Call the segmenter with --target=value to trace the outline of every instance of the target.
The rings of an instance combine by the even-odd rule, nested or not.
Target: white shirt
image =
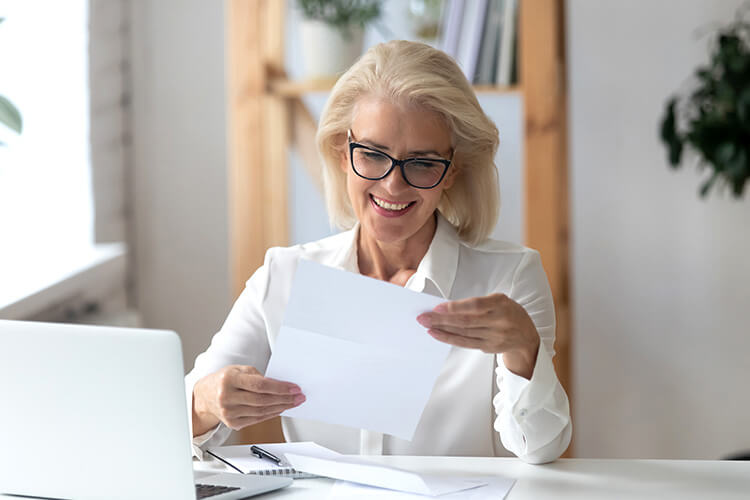
[[[506,456],[503,447],[527,462],[540,463],[556,460],[568,446],[572,431],[568,399],[553,369],[555,322],[552,296],[538,252],[512,243],[490,240],[473,247],[460,240],[453,226],[439,215],[437,228],[429,249],[405,288],[453,300],[503,293],[523,306],[532,319],[541,338],[540,345],[531,381],[506,370],[501,355],[483,353],[478,350],[452,347],[411,441],[370,431],[312,421],[282,417],[282,428],[287,441],[313,441],[344,454],[435,455],[458,456]],[[301,258],[353,272],[359,272],[357,260],[358,225],[351,230],[311,243],[285,248],[272,248],[267,251],[264,264],[250,278],[219,332],[215,334],[208,349],[197,357],[194,368],[186,377],[187,400],[192,402],[192,389],[197,380],[228,365],[251,365],[264,374],[279,331],[297,263]],[[202,449],[222,444],[232,431],[220,423],[217,428],[193,439],[194,454],[202,459]]]

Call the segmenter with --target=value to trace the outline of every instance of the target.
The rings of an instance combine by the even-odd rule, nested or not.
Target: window
[[[28,273],[49,266],[51,262],[76,256],[92,246],[92,202],[90,172],[88,74],[88,0],[38,1],[0,1],[0,16],[6,19],[0,26],[0,93],[10,99],[22,113],[24,131],[19,137],[0,124],[0,139],[7,146],[0,146],[0,299],[18,284],[13,280],[28,280]]]

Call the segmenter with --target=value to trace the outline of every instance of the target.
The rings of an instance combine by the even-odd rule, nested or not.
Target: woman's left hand
[[[502,293],[443,303],[437,306],[431,311],[418,316],[417,321],[428,329],[428,333],[440,341],[460,347],[478,349],[487,353],[502,353],[505,366],[512,372],[529,379],[533,373],[540,344],[540,337],[533,322],[524,308],[519,304]]]

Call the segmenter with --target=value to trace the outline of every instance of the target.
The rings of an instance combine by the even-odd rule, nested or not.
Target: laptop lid
[[[176,333],[169,331],[119,328],[0,320],[0,428],[3,434],[0,456],[0,492],[26,495],[78,499],[123,498],[191,499],[195,497],[180,340]]]

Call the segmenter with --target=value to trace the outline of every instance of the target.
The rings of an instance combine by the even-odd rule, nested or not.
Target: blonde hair
[[[479,243],[487,238],[495,227],[499,210],[499,197],[497,173],[494,158],[499,143],[498,130],[482,109],[471,86],[454,60],[444,53],[423,43],[396,40],[377,45],[368,50],[353,66],[338,79],[322,113],[316,138],[317,145],[324,162],[323,175],[326,201],[331,223],[343,229],[350,229],[357,221],[346,190],[346,172],[340,168],[341,155],[345,154],[347,132],[351,125],[356,104],[364,96],[376,96],[386,98],[394,102],[423,107],[442,115],[452,133],[454,153],[451,169],[456,169],[454,184],[444,191],[437,209],[455,226],[461,239],[473,244]]]

